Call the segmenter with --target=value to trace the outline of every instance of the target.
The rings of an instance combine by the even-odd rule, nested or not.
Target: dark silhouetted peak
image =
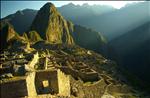
[[[71,35],[72,31],[71,33],[71,28],[74,28],[69,26],[71,26],[61,15],[57,10],[55,6],[51,3],[46,3],[38,12],[31,26],[31,29],[29,30],[37,31],[35,32],[39,33],[42,38],[43,39],[49,41],[47,42],[56,43],[63,43],[70,44],[74,43],[73,39]]]
[[[43,7],[43,8],[46,7],[50,8],[51,7],[55,7],[53,3],[49,2],[47,2]]]
[[[25,14],[30,13],[36,13],[37,11],[38,10],[29,9],[25,9],[21,11]]]
[[[42,13],[42,11],[48,14],[50,13],[57,12],[57,10],[55,6],[51,3],[47,3],[40,9]]]
[[[24,15],[24,13],[20,10],[16,12],[15,15]]]

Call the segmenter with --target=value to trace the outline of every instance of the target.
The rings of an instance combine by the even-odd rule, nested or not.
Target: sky
[[[128,3],[138,2],[142,2],[140,1],[0,1],[1,3],[1,18],[2,18],[10,14],[12,14],[19,10],[21,10],[26,9],[26,8],[39,10],[44,4],[48,2],[52,2],[56,7],[60,7],[69,3],[74,3],[72,4],[79,5],[77,4],[81,5],[85,3],[88,3],[90,5],[95,5],[93,4],[100,5],[109,5],[113,6],[113,7],[118,9],[124,6]]]

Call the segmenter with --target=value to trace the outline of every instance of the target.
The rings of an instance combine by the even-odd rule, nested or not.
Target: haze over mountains
[[[137,3],[128,5],[120,9],[115,9],[109,6],[102,6],[96,5],[98,6],[92,6],[85,4],[82,6],[80,6],[72,4],[65,5],[59,8],[58,9],[65,19],[70,20],[76,25],[72,25],[68,22],[64,21],[62,18],[58,17],[60,21],[58,21],[62,24],[58,26],[60,26],[66,27],[62,29],[64,30],[58,28],[56,32],[65,30],[67,35],[65,38],[68,38],[70,34],[71,34],[75,42],[79,45],[85,48],[90,49],[91,49],[97,52],[102,52],[107,58],[116,60],[118,64],[134,73],[134,74],[139,76],[141,78],[146,81],[150,81],[149,71],[146,69],[149,69],[150,62],[149,57],[150,59],[150,50],[149,46],[150,42],[150,35],[149,24],[150,10],[149,8],[150,2],[143,2],[141,3]],[[29,9],[25,9],[25,10],[17,12],[2,19],[1,21],[6,21],[13,25],[16,31],[21,34],[29,30],[31,24],[32,24],[31,29],[31,30],[35,30],[37,32],[42,32],[38,34],[42,37],[42,38],[42,39],[47,39],[45,35],[44,36],[43,38],[42,36],[43,34],[43,30],[52,29],[53,25],[49,28],[45,28],[44,27],[42,31],[39,31],[38,28],[39,27],[41,22],[38,18],[36,10]],[[64,41],[68,43],[73,43],[72,38],[69,38],[69,41]],[[60,36],[54,37],[56,38],[61,39],[64,37]],[[108,43],[107,44],[103,44],[103,42],[106,42],[106,38]],[[101,51],[102,47],[103,47],[105,51]],[[37,17],[37,21],[36,19],[34,20],[35,17]],[[71,31],[71,28],[73,28],[73,31]],[[91,30],[87,28],[91,28],[93,30]],[[52,36],[49,36],[48,39],[50,38]],[[69,26],[64,26],[64,25],[68,25]],[[63,33],[60,34],[63,35]]]
[[[112,40],[117,37],[141,25],[148,21],[150,16],[149,11],[150,13],[149,8],[150,2],[143,2],[139,3],[135,3],[127,5],[124,7],[118,10],[107,6],[99,6],[99,9],[94,6],[83,5],[82,7],[79,7],[75,5],[70,4],[71,8],[69,8],[69,4],[66,9],[64,7],[60,8],[59,9],[63,16],[70,20],[71,20],[76,24],[78,24],[84,26],[89,27],[97,31],[102,33],[108,40]],[[99,14],[95,13],[97,12],[98,9],[99,11]],[[78,12],[76,13],[71,13],[71,11],[74,12]],[[92,13],[88,14],[88,11]],[[91,10],[91,11],[89,10],[90,8]],[[65,12],[65,14],[62,13]],[[76,18],[73,17],[76,16]],[[93,10],[94,8],[95,10]],[[100,8],[101,10],[99,10]],[[67,9],[69,10],[66,10]],[[102,14],[101,12],[102,11]],[[79,14],[81,15],[78,15]]]
[[[149,7],[150,3],[148,2],[139,2],[141,3],[137,3],[129,4],[124,7],[120,9],[116,9],[110,6],[104,5],[95,5],[91,6],[87,4],[81,5],[83,6],[77,5],[75,5],[71,3],[58,8],[58,10],[66,19],[70,20],[75,24],[85,26],[102,33],[107,39],[107,40],[111,40],[116,37],[121,35],[143,24],[147,21],[149,21]],[[14,27],[18,27],[16,29],[17,32],[23,33],[28,27],[32,22],[38,10],[26,9],[22,11],[18,11],[14,14],[8,16],[2,19],[8,19],[8,21],[12,24],[14,24]],[[21,20],[24,22],[24,24],[21,24],[21,21],[19,21],[20,18],[26,20],[26,21]],[[109,30],[108,28],[109,26]]]
[[[118,64],[124,66],[126,69],[142,78],[142,79],[146,81],[150,81],[149,70],[148,70],[150,67],[149,68],[150,62],[150,22],[146,22],[145,24],[141,25],[138,27],[130,31],[115,39],[108,43],[109,49],[110,49],[107,56],[108,56],[118,62]]]

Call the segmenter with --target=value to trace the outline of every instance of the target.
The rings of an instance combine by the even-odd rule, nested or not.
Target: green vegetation
[[[42,39],[39,34],[35,31],[30,31],[28,34],[28,36],[30,43],[35,43],[42,40]],[[25,36],[26,38],[26,35]]]

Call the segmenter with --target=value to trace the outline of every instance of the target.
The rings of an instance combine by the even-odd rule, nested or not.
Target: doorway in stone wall
[[[38,93],[41,94],[53,94],[54,93],[53,89],[52,89],[49,81],[48,80],[45,80],[41,81],[40,85],[41,84],[38,88]]]
[[[55,71],[43,70],[45,71],[37,71],[36,74],[35,79],[35,83],[36,91],[38,95],[43,94],[51,94],[52,95],[57,94],[59,89],[58,88],[58,82],[57,75],[57,71],[53,70]]]
[[[49,82],[48,80],[44,80],[43,82],[42,80],[42,93],[50,93]]]

